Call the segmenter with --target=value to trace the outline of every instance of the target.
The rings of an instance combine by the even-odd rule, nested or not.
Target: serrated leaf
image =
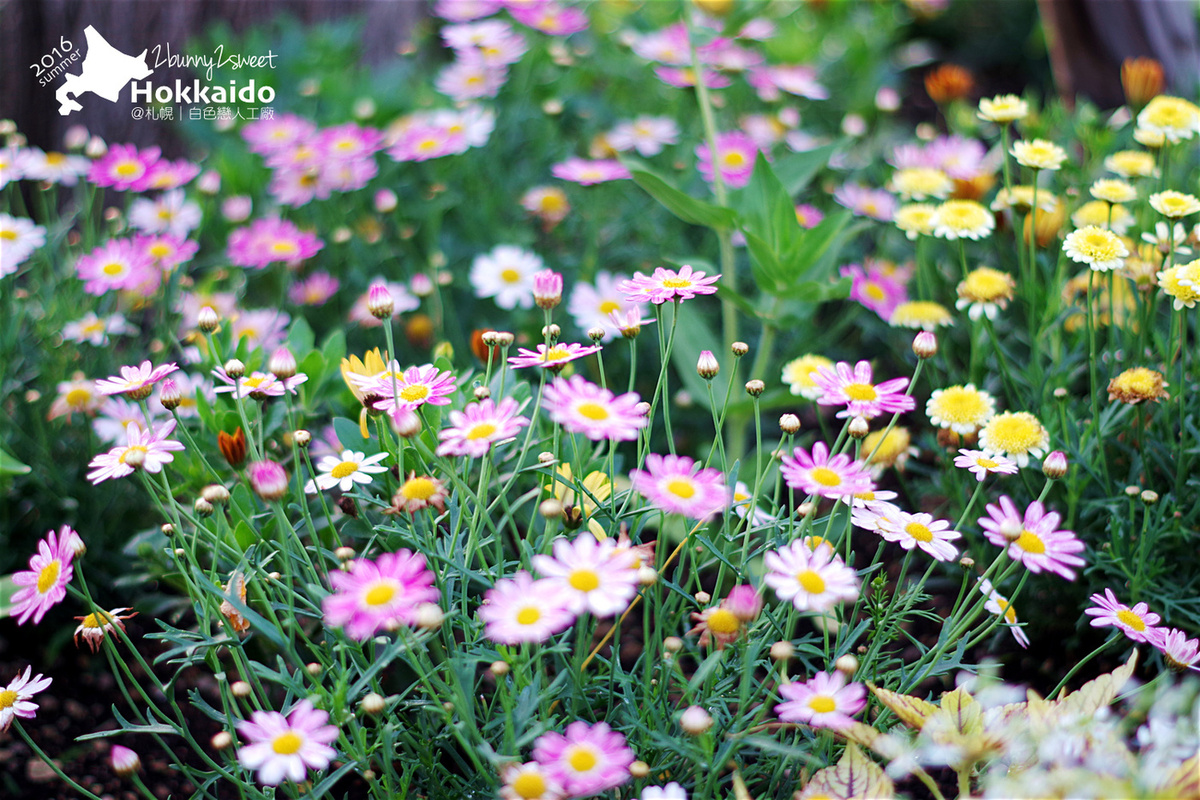
[[[816,773],[804,789],[807,795],[826,795],[843,798],[870,798],[874,800],[885,800],[894,796],[894,785],[883,769],[854,744],[850,742],[836,766],[824,768]]]
[[[649,194],[675,216],[686,222],[720,230],[732,229],[737,215],[732,209],[707,203],[692,197],[675,187],[663,177],[654,172],[640,162],[630,159],[622,161],[628,169],[634,182]]]
[[[901,694],[875,686],[872,682],[867,682],[868,688],[881,702],[907,725],[919,731],[924,724],[927,718],[938,710],[938,706],[925,700],[912,696]]]

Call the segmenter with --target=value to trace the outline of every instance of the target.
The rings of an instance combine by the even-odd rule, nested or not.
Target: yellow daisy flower
[[[958,310],[968,309],[969,319],[976,320],[985,315],[989,319],[995,319],[997,312],[1005,308],[1013,296],[1015,282],[1012,276],[1007,273],[988,267],[980,267],[969,272],[965,280],[958,285],[956,306]]]
[[[999,95],[989,99],[981,99],[979,104],[978,117],[984,120],[1004,124],[1010,123],[1024,118],[1029,112],[1028,102],[1014,95],[1008,94],[1006,95]]]
[[[1090,193],[1094,198],[1114,204],[1131,202],[1137,198],[1137,191],[1132,185],[1125,181],[1116,179],[1099,179],[1093,183],[1090,189]]]
[[[1149,202],[1153,209],[1164,216],[1174,219],[1185,217],[1200,212],[1200,199],[1193,195],[1171,190],[1167,190],[1150,195]]]
[[[892,313],[888,323],[894,327],[904,327],[932,331],[938,327],[952,324],[953,317],[950,311],[940,304],[930,301],[908,301],[897,306]]]
[[[924,203],[911,203],[899,206],[893,216],[893,222],[910,240],[914,240],[920,235],[931,235],[933,231],[933,220],[936,210],[936,206]]]
[[[1076,230],[1067,235],[1062,248],[1072,260],[1089,265],[1093,270],[1102,272],[1119,268],[1129,253],[1123,241],[1112,232],[1093,225]]]
[[[1021,165],[1038,170],[1059,170],[1067,157],[1065,150],[1054,143],[1041,139],[1017,141],[1012,145],[1011,153]]]
[[[1192,138],[1200,129],[1200,107],[1182,98],[1165,95],[1160,95],[1153,98],[1138,115],[1137,124],[1139,128],[1161,133],[1165,139],[1173,143]]]
[[[812,374],[821,368],[834,368],[834,362],[827,358],[816,354],[805,354],[785,364],[782,371],[782,382],[788,385],[792,394],[802,396],[810,400],[814,400],[821,396],[824,391],[812,380]]]
[[[1193,308],[1200,297],[1200,260],[1195,260],[1186,264],[1173,266],[1169,269],[1158,272],[1157,276],[1159,285],[1165,293],[1173,298],[1173,305],[1176,310],[1184,308]]]
[[[1007,189],[1001,188],[990,206],[993,211],[1001,211],[1007,209],[1013,209],[1023,213],[1028,213],[1033,206],[1033,187],[1029,185],[1017,185]],[[1039,211],[1052,212],[1058,207],[1058,199],[1052,192],[1044,191],[1039,187],[1037,202]]]
[[[934,391],[926,405],[926,413],[932,424],[964,436],[972,434],[980,427],[987,423],[995,414],[995,403],[990,394],[970,384],[956,385]]]
[[[1094,226],[1108,229],[1120,234],[1124,234],[1132,224],[1134,220],[1132,215],[1124,206],[1113,204],[1103,200],[1094,200],[1083,204],[1071,217],[1072,223],[1079,228]]]
[[[939,169],[924,167],[913,167],[899,170],[893,175],[889,189],[906,200],[924,200],[928,198],[944,199],[949,196],[954,189],[954,183],[945,172]]]
[[[935,236],[952,241],[961,238],[977,240],[989,236],[995,228],[995,219],[993,214],[978,202],[969,200],[950,200],[938,205],[932,221]]]
[[[1163,375],[1157,371],[1143,367],[1136,367],[1124,371],[1112,379],[1108,386],[1109,400],[1134,405],[1147,401],[1155,402],[1170,395],[1163,390],[1167,385]]]
[[[1107,170],[1127,179],[1131,178],[1152,176],[1156,172],[1154,155],[1143,151],[1128,150],[1115,153],[1105,158],[1104,165]]]
[[[991,419],[982,429],[979,435],[979,446],[985,453],[1004,455],[1016,461],[1022,469],[1028,465],[1030,457],[1041,458],[1049,444],[1048,433],[1036,416],[1027,412],[1002,412]]]
[[[881,471],[885,468],[894,466],[899,470],[903,471],[905,464],[910,457],[916,455],[918,451],[912,444],[910,431],[902,426],[896,426],[884,436],[884,430],[873,431],[863,438],[861,452],[872,472]]]

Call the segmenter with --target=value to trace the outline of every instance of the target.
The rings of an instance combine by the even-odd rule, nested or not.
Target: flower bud
[[[479,386],[474,388],[472,393],[475,400],[480,401],[490,398],[491,392],[489,388],[485,386]]]
[[[1152,99],[1163,92],[1165,79],[1163,65],[1155,59],[1146,57],[1125,58],[1121,67],[1121,82],[1127,103],[1135,110],[1141,109]]]
[[[706,380],[711,380],[719,374],[720,366],[712,352],[708,350],[702,350],[697,363],[697,371],[700,377]]]
[[[800,518],[804,518],[812,514],[816,507],[814,503],[810,502],[802,502],[797,508],[797,512],[800,516]]]
[[[1000,531],[1007,542],[1015,542],[1019,539],[1023,532],[1022,524],[1016,520],[1010,518],[1004,520],[1000,526]]]
[[[199,312],[198,317],[197,328],[202,332],[207,333],[211,333],[216,330],[219,324],[219,318],[216,311],[210,306],[203,306]]]
[[[409,286],[411,292],[420,299],[432,295],[434,288],[434,284],[431,278],[425,273],[417,273],[410,279]]]
[[[288,476],[281,464],[268,460],[249,463],[247,470],[250,483],[253,490],[263,499],[267,501],[277,501],[286,495],[288,488]]]
[[[705,591],[697,591],[694,596],[695,600],[701,605],[707,605],[711,600],[711,594]]]
[[[1042,467],[1043,474],[1050,479],[1059,479],[1066,475],[1068,468],[1068,462],[1065,454],[1061,451],[1056,450],[1047,455],[1043,462]]]
[[[444,613],[440,606],[435,603],[429,602],[425,602],[417,606],[416,613],[416,627],[426,630],[435,630],[441,627],[444,621]]]
[[[221,205],[221,212],[225,220],[231,223],[239,223],[248,219],[252,213],[253,207],[253,202],[250,197],[243,195],[236,195],[226,198]]]
[[[745,342],[737,341],[731,344],[731,352],[736,358],[740,358],[746,355],[749,350],[749,346]]]
[[[235,379],[242,378],[245,374],[245,366],[243,362],[237,359],[229,359],[224,365],[224,370],[229,377]]]
[[[790,641],[780,640],[772,644],[769,651],[770,657],[777,662],[781,662],[786,661],[792,658],[794,654],[794,647]]]
[[[534,274],[533,279],[533,292],[536,305],[545,310],[550,310],[558,306],[562,300],[563,284],[562,275],[549,269],[545,269]]]
[[[714,722],[712,716],[703,708],[699,706],[690,706],[681,714],[679,722],[681,727],[685,733],[695,736],[702,735],[710,730]]]
[[[749,623],[756,619],[763,607],[763,601],[761,596],[752,585],[739,585],[732,588],[720,606],[731,612],[740,622]]]
[[[193,510],[196,515],[202,517],[210,517],[214,512],[214,507],[212,503],[201,496],[194,501]]]
[[[302,429],[298,429],[293,432],[292,437],[293,442],[299,447],[303,449],[308,447],[312,440],[312,435],[308,430]]]
[[[1124,493],[1131,498],[1136,497],[1140,494],[1141,490],[1139,486],[1133,485],[1127,485],[1124,489]]]
[[[373,716],[383,713],[386,707],[386,698],[376,692],[371,692],[363,697],[359,704],[360,710],[364,713]]]
[[[636,779],[641,779],[647,777],[651,771],[649,765],[645,762],[639,760],[631,763],[628,768],[630,776]]]
[[[651,406],[649,402],[642,401],[635,405],[634,410],[636,414],[643,417],[648,416],[651,411]]]
[[[968,556],[965,556],[959,559],[959,565],[965,569],[972,569],[975,565],[974,559]]]
[[[765,383],[761,380],[756,379],[746,382],[745,389],[749,395],[756,398],[762,395],[765,391]]]
[[[340,561],[345,562],[354,559],[356,555],[354,548],[346,546],[340,546],[334,552],[335,557]]]
[[[552,323],[546,326],[543,326],[541,331],[543,338],[548,338],[553,342],[558,340],[561,335],[561,328],[558,324]]]
[[[603,327],[595,326],[588,329],[586,333],[589,339],[595,343],[601,342],[607,334],[607,332]]]
[[[848,427],[848,434],[855,439],[864,439],[869,433],[869,424],[865,418],[861,416],[856,416],[850,423]]]
[[[377,191],[374,197],[374,205],[377,212],[382,213],[388,213],[396,209],[398,205],[398,199],[395,193],[389,189],[382,189]]]
[[[556,456],[551,451],[543,451],[538,454],[538,460],[541,465],[549,465],[556,462]]]
[[[110,755],[111,763],[114,773],[123,778],[131,776],[141,770],[141,763],[139,755],[131,749],[120,745],[113,745]]]
[[[510,672],[510,666],[507,662],[498,660],[492,663],[489,667],[489,671],[496,677],[503,677]]]
[[[854,656],[850,654],[846,654],[835,660],[835,669],[843,674],[848,679],[855,674],[859,665],[858,659]]]
[[[938,351],[938,344],[936,336],[932,331],[925,331],[923,330],[916,335],[912,343],[912,351],[921,359],[928,359],[934,357]]]
[[[308,674],[313,677],[317,677],[321,675],[323,671],[321,664],[315,662],[306,663],[305,669]]]
[[[221,183],[221,177],[220,173],[214,170],[207,170],[198,177],[196,183],[197,190],[203,194],[214,195],[220,191]]]
[[[99,159],[107,153],[107,145],[103,139],[97,136],[92,136],[88,141],[84,149],[84,154],[90,158]]]
[[[381,320],[391,318],[395,308],[394,299],[385,283],[374,283],[369,288],[368,292],[367,307],[370,314],[374,317]]]
[[[397,405],[388,414],[388,419],[392,430],[399,436],[406,438],[411,438],[421,432],[422,424],[419,415],[410,407],[406,405]]]
[[[657,570],[647,565],[643,565],[637,568],[636,578],[640,586],[649,586],[654,585],[657,581],[659,576]]]
[[[88,142],[89,134],[85,126],[76,124],[69,127],[66,131],[64,137],[64,147],[70,151],[77,151],[83,148]]]
[[[245,681],[239,680],[230,684],[230,690],[235,697],[242,698],[248,697],[252,691],[252,687]]]
[[[274,351],[268,362],[268,369],[274,376],[280,380],[287,380],[295,376],[297,371],[297,365],[295,357],[287,347],[281,346]]]
[[[168,377],[163,380],[160,388],[159,401],[163,408],[169,411],[179,407],[183,400],[183,394],[175,380]]]
[[[233,737],[228,731],[220,731],[211,738],[210,743],[213,749],[220,751],[229,748],[233,743]]]
[[[549,498],[541,503],[539,507],[539,511],[542,516],[548,519],[557,519],[563,516],[564,510],[562,502],[555,498]]]
[[[794,435],[800,430],[801,426],[800,420],[798,419],[797,415],[788,413],[781,416],[779,422],[780,428],[785,434]]]
[[[170,523],[166,523],[159,527],[164,536],[170,537],[174,535],[175,531],[174,525]]]
[[[334,243],[343,244],[349,242],[353,237],[353,232],[348,226],[339,226],[332,231],[331,237]]]
[[[683,640],[678,637],[672,636],[664,639],[663,644],[664,651],[671,653],[679,652],[683,648],[684,644]]]
[[[1066,398],[1069,394],[1068,390],[1064,387],[1059,387],[1054,390],[1053,395],[1055,398],[1061,400]]]
[[[1151,490],[1146,490],[1141,493],[1141,498],[1143,502],[1149,505],[1156,503],[1159,499],[1158,493]]]

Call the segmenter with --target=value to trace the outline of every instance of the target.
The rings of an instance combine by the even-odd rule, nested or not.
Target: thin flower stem
[[[1069,681],[1085,664],[1115,643],[1123,638],[1119,635],[1114,635],[1082,659],[1078,660],[1049,694],[1046,698],[1053,700]]]
[[[101,797],[89,791],[68,776],[36,743],[25,730],[18,718],[14,718],[13,725],[18,734],[44,763],[62,780],[84,796],[93,800],[103,800]]]

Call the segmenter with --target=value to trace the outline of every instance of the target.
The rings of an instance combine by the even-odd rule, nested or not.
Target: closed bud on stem
[[[110,755],[113,772],[123,778],[132,776],[141,769],[141,763],[139,755],[131,749],[120,745],[113,745]]]
[[[359,707],[363,713],[374,716],[382,714],[386,707],[386,700],[382,695],[372,692],[364,696],[360,702]]]
[[[233,737],[228,731],[220,731],[211,738],[210,743],[213,749],[220,751],[229,748],[233,743]]]
[[[642,565],[637,570],[636,576],[639,584],[643,586],[650,586],[656,583],[658,579],[658,572],[653,568],[646,565]]]
[[[855,439],[864,439],[870,432],[869,424],[865,418],[861,416],[856,416],[850,423],[848,427],[848,434]]]
[[[649,402],[641,401],[633,408],[638,415],[643,417],[648,416],[651,410],[651,406]]]
[[[374,205],[377,212],[382,213],[388,213],[396,209],[398,205],[398,199],[395,193],[388,189],[382,189],[377,191],[374,197]]]
[[[745,385],[746,392],[752,397],[760,397],[765,391],[765,383],[761,380],[755,379],[747,382]]]
[[[214,507],[212,503],[202,497],[195,499],[193,509],[196,516],[205,517],[211,516],[214,512]]]
[[[793,435],[800,431],[801,425],[800,421],[797,415],[788,413],[781,416],[779,422],[780,427],[783,433]]]
[[[390,318],[394,311],[394,299],[385,283],[374,283],[369,288],[368,292],[367,307],[370,314],[376,318],[381,320]]]
[[[783,662],[792,658],[794,654],[794,647],[790,641],[781,640],[772,644],[769,651],[770,657],[777,662]]]
[[[561,328],[558,324],[552,323],[542,328],[542,334],[543,338],[549,338],[552,342],[556,342],[561,335]]]
[[[749,350],[749,345],[744,342],[738,341],[731,344],[731,352],[736,358],[740,358],[746,355]]]
[[[663,644],[664,651],[671,653],[677,653],[683,648],[684,644],[683,640],[679,637],[671,636],[664,639]]]
[[[934,357],[938,351],[938,344],[936,336],[932,331],[921,331],[915,337],[912,343],[912,351],[921,359],[928,359]]]
[[[494,662],[488,667],[492,675],[498,678],[506,676],[510,671],[510,667],[507,662],[498,660]]]
[[[636,779],[646,778],[650,772],[650,766],[645,762],[639,760],[631,763],[628,768],[630,776]]]
[[[1068,390],[1064,387],[1059,387],[1054,390],[1053,395],[1055,398],[1060,400],[1064,399],[1069,395]]]
[[[1059,479],[1066,475],[1068,468],[1068,462],[1065,454],[1061,451],[1056,450],[1047,455],[1042,464],[1042,470],[1045,476],[1050,479]]]
[[[854,655],[846,654],[835,660],[835,669],[845,675],[847,679],[855,674],[859,665],[858,659]]]
[[[419,605],[416,610],[416,623],[417,627],[425,630],[435,630],[441,627],[444,621],[444,613],[441,608],[435,603],[427,602]]]
[[[97,136],[92,136],[88,141],[84,149],[84,154],[90,158],[97,159],[103,156],[107,151],[107,144],[103,139]]]
[[[286,380],[295,376],[297,371],[297,365],[295,357],[288,348],[281,346],[274,351],[268,362],[268,369],[274,376],[280,380]]]
[[[551,519],[557,519],[562,517],[564,512],[564,507],[561,501],[554,498],[549,498],[541,503],[539,507],[539,511],[544,518]]]
[[[224,365],[224,370],[229,377],[235,379],[242,378],[245,374],[245,367],[244,363],[237,359],[229,359]]]
[[[813,513],[816,505],[811,502],[803,502],[796,508],[801,518],[807,517]]]
[[[1158,493],[1151,490],[1146,490],[1141,493],[1141,498],[1143,502],[1149,505],[1156,503],[1159,499]]]
[[[169,523],[164,523],[160,529],[164,536],[170,537],[175,534],[175,528],[173,524]]]
[[[169,377],[163,380],[160,390],[159,401],[163,408],[169,411],[179,407],[183,401],[183,395],[178,385],[173,379]]]
[[[701,605],[707,605],[711,600],[711,594],[704,591],[697,591],[694,596],[695,600]]]
[[[603,340],[606,334],[606,330],[603,327],[595,326],[588,329],[586,333],[589,339],[595,343],[598,343]]]
[[[549,269],[545,269],[534,274],[533,279],[534,285],[533,289],[534,299],[537,306],[545,310],[550,310],[558,306],[562,300],[563,284],[562,275]]]
[[[293,440],[297,446],[303,449],[308,447],[312,440],[312,434],[307,430],[303,429],[299,429],[293,432]]]
[[[549,465],[555,463],[557,459],[553,453],[548,451],[542,451],[538,456],[538,460],[541,465]]]
[[[712,351],[704,350],[700,354],[697,364],[697,372],[702,379],[711,380],[719,374],[720,366],[715,357]]]
[[[1133,485],[1127,485],[1124,489],[1125,494],[1130,497],[1137,497],[1140,493],[1142,491],[1139,486]]]
[[[263,499],[269,501],[275,501],[280,499],[288,492],[288,476],[282,465],[272,461],[251,462],[247,468],[250,483],[253,490]]]
[[[705,709],[699,706],[690,706],[680,715],[680,725],[684,732],[693,736],[698,736],[706,733],[713,727],[713,718]]]
[[[316,662],[309,662],[305,668],[307,673],[311,676],[316,677],[320,676],[323,670],[322,666]]]
[[[340,561],[344,562],[354,559],[356,555],[354,548],[346,546],[341,546],[334,551],[335,557]]]
[[[960,558],[958,563],[965,569],[972,569],[975,565],[974,559],[967,556],[963,556],[965,557]]]
[[[207,333],[211,333],[215,331],[219,324],[219,318],[215,310],[210,306],[204,306],[199,312],[198,317],[197,328],[202,332]]]
[[[485,386],[479,386],[474,388],[473,395],[476,401],[481,401],[490,398],[491,394],[490,389]]]
[[[235,697],[242,698],[248,697],[251,693],[252,689],[249,683],[239,680],[230,684],[230,690]]]

